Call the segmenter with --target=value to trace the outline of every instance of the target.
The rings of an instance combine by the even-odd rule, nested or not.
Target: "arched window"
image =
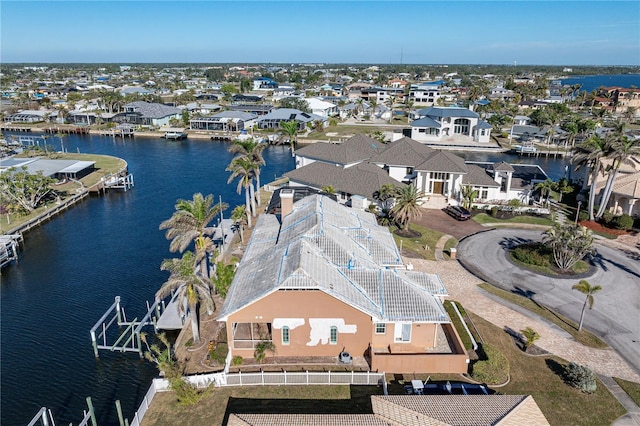
[[[284,345],[288,345],[290,342],[290,330],[288,326],[283,326],[282,329],[282,344]]]
[[[337,344],[338,332],[337,327],[335,326],[331,326],[330,331],[330,344]]]

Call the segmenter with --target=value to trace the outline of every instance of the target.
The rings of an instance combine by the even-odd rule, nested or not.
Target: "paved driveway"
[[[448,234],[459,240],[465,236],[487,229],[471,219],[464,221],[458,221],[441,210],[431,209],[423,209],[423,213],[421,218],[412,222],[431,229]]]
[[[484,280],[504,289],[526,295],[570,318],[578,322],[585,296],[570,288],[580,279],[576,278],[568,279],[546,277],[517,267],[506,258],[509,247],[523,242],[541,239],[541,231],[514,229],[495,229],[476,234],[462,240],[458,246],[458,258],[465,267]],[[594,296],[595,301],[593,310],[586,312],[584,326],[604,339],[640,372],[640,259],[637,252],[616,250],[596,243],[597,253],[594,270],[585,277],[591,284],[599,284],[604,288]]]

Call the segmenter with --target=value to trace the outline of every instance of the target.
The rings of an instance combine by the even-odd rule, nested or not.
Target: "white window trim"
[[[382,335],[386,334],[386,323],[375,323],[374,326],[374,330],[376,335]],[[380,325],[383,327],[384,331],[382,332],[378,332],[378,325]]]
[[[334,326],[331,326],[330,328],[329,339],[329,343],[332,345],[337,345],[338,341],[338,327]],[[335,328],[335,341],[332,341],[332,332]]]
[[[290,328],[287,326],[283,326],[281,330],[281,337],[282,345],[290,345],[290,337],[291,332]],[[285,342],[285,330],[287,334],[287,339]]]
[[[394,332],[394,341],[397,343],[410,343],[411,341],[412,323],[395,323]],[[408,340],[403,340],[402,335],[403,329],[407,324],[409,327],[409,333]]]

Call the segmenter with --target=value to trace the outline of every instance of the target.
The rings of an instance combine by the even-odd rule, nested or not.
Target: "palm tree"
[[[623,164],[630,165],[635,168],[636,164],[632,157],[640,156],[640,140],[627,138],[620,132],[616,131],[610,141],[610,145],[611,151],[609,157],[613,161],[608,170],[608,176],[600,204],[600,207],[595,217],[600,219],[606,210],[619,170]]]
[[[370,99],[369,101],[371,113],[370,114],[370,120],[373,120],[374,116],[375,118],[375,113],[377,105],[377,100],[375,99]]]
[[[478,191],[474,189],[471,185],[463,185],[460,192],[463,202],[463,208],[470,209],[473,203],[474,199],[478,197]]]
[[[193,240],[195,244],[196,257],[199,264],[201,273],[205,278],[209,276],[206,261],[207,254],[213,252],[214,248],[210,237],[213,233],[215,228],[209,226],[212,220],[221,212],[228,208],[227,203],[220,203],[214,204],[214,199],[212,194],[205,197],[200,193],[193,194],[193,200],[187,200],[179,199],[175,206],[175,212],[171,217],[160,224],[159,229],[167,230],[165,235],[167,239],[171,239],[170,252],[184,252]]]
[[[554,188],[553,188],[558,194],[559,198],[558,202],[562,203],[562,200],[563,194],[567,194],[573,192],[574,188],[570,185],[568,180],[566,178],[562,178],[557,182],[554,183]]]
[[[207,280],[196,274],[196,256],[190,251],[186,251],[181,258],[165,259],[161,265],[161,270],[170,272],[169,278],[156,293],[156,298],[161,299],[171,295],[175,292],[178,292],[178,311],[182,314],[188,314],[191,320],[193,341],[197,343],[200,339],[197,310],[202,303],[210,314],[214,309],[214,303],[211,294],[210,285]]]
[[[399,188],[392,184],[383,184],[379,191],[373,192],[374,199],[378,200],[381,204],[381,208],[384,210],[388,210],[391,208],[391,204],[393,204],[394,198],[397,195]]]
[[[554,182],[550,179],[546,179],[545,181],[537,183],[534,188],[536,190],[540,190],[541,192],[541,197],[546,198],[545,200],[545,204],[548,205],[549,203],[549,199],[550,193],[554,186]]]
[[[294,152],[297,141],[298,122],[294,120],[283,122],[280,123],[281,128],[288,134],[291,146],[292,155],[294,155]]]
[[[400,224],[405,232],[409,230],[409,224],[412,219],[420,218],[422,215],[422,211],[418,204],[424,195],[424,194],[413,185],[410,184],[400,187],[397,193],[396,203],[391,211],[395,220]]]
[[[572,286],[572,289],[579,291],[587,296],[586,297],[582,310],[579,325],[578,331],[580,332],[582,328],[586,308],[588,303],[590,311],[592,309],[594,302],[594,294],[601,290],[603,288],[599,285],[592,286],[589,282],[585,280],[580,280],[579,283]]]
[[[244,242],[244,227],[248,220],[246,206],[242,205],[237,205],[233,210],[231,215],[231,219],[233,220],[237,227],[239,231],[242,245]]]
[[[245,204],[247,213],[251,212],[251,214],[247,214],[248,226],[252,227],[251,217],[255,215],[255,202],[250,195],[253,191],[253,183],[254,171],[256,167],[256,163],[247,157],[235,157],[226,169],[232,173],[228,180],[228,183],[239,177],[237,192],[239,195],[244,187],[245,191]]]
[[[261,206],[261,196],[260,173],[260,166],[266,165],[263,155],[263,152],[267,145],[253,139],[252,137],[246,140],[237,140],[229,147],[228,151],[237,155],[248,157],[254,161],[257,165],[255,170],[256,186],[256,193],[257,205]]]
[[[594,213],[596,189],[597,178],[599,174],[604,171],[603,166],[601,161],[603,157],[607,156],[609,148],[605,140],[596,135],[594,135],[577,146],[577,151],[571,161],[576,164],[576,171],[582,167],[586,167],[590,169],[590,188],[588,204],[589,220],[594,221]]]
[[[329,195],[334,195],[336,191],[334,187],[330,185],[326,185],[328,186],[323,186],[320,191]]]

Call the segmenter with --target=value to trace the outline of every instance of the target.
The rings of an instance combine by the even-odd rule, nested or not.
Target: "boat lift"
[[[151,305],[147,302],[147,311],[144,317],[140,320],[136,317],[132,321],[128,321],[124,309],[120,305],[120,296],[116,296],[113,304],[95,324],[90,331],[91,339],[95,357],[99,358],[99,350],[105,350],[125,352],[138,352],[140,358],[143,358],[143,351],[141,335],[143,327],[153,326],[157,334],[157,321],[165,307],[164,303],[157,300]],[[115,338],[115,342],[109,343],[108,341]],[[115,330],[114,324],[117,324],[118,330]]]

